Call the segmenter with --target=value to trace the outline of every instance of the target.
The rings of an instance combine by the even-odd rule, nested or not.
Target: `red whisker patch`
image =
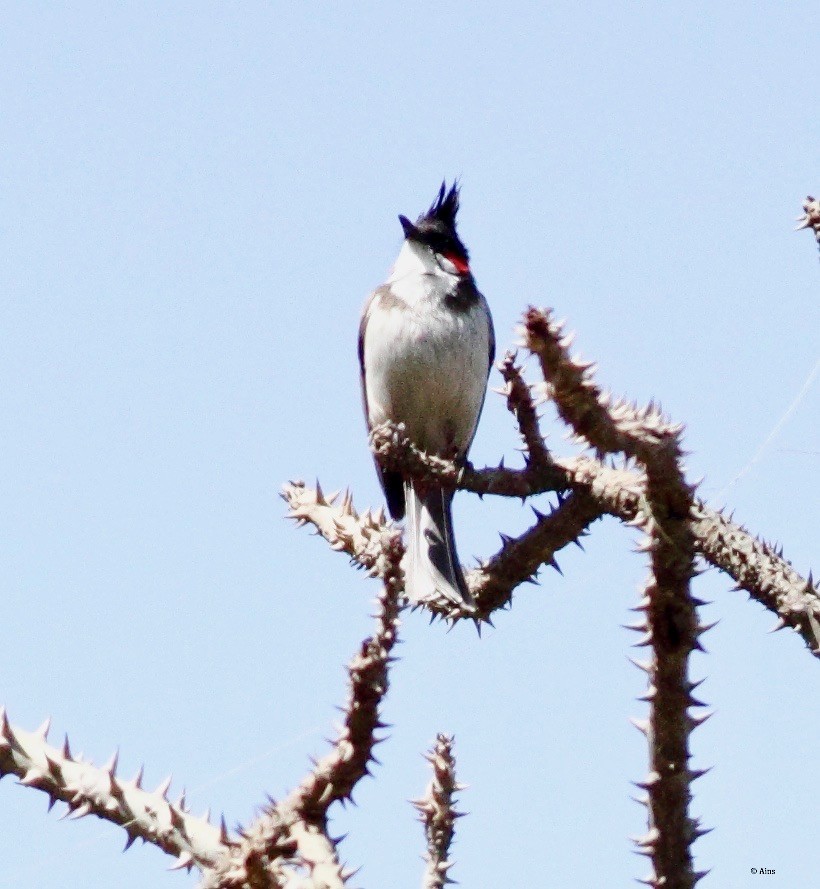
[[[456,268],[459,273],[463,275],[468,274],[470,271],[467,260],[453,254],[445,254],[445,258],[451,262]]]

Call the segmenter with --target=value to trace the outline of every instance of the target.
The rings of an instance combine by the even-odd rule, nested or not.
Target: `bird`
[[[400,214],[404,240],[386,281],[374,290],[365,303],[359,326],[358,349],[364,410],[368,431],[383,423],[403,424],[406,437],[419,449],[463,464],[476,432],[485,397],[489,373],[495,357],[495,334],[490,310],[473,277],[468,251],[455,229],[461,190],[456,180],[448,189],[445,179],[429,208],[413,222]],[[376,455],[376,468],[391,518],[398,521],[406,517],[405,593],[410,604],[440,603],[475,609],[458,559],[452,523],[451,507],[454,493],[431,481],[419,481],[382,465]]]

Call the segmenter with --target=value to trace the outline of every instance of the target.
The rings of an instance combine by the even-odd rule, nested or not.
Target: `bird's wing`
[[[372,429],[371,420],[367,396],[365,346],[367,326],[372,312],[377,305],[384,303],[385,297],[394,302],[395,298],[386,286],[381,286],[372,293],[366,302],[362,312],[358,335],[358,354],[360,369],[360,378],[363,406],[368,432]],[[384,492],[391,517],[396,520],[403,519],[405,512],[405,497],[403,480],[399,473],[392,471],[384,470],[379,463],[378,459],[374,457],[379,481]]]

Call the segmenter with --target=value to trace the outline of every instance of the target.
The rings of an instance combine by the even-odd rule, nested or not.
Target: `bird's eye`
[[[468,262],[461,257],[454,254],[435,253],[436,259],[443,271],[453,275],[465,275],[469,273],[469,267]]]

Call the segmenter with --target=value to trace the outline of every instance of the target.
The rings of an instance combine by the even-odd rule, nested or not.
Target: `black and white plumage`
[[[459,461],[464,460],[474,437],[482,407],[495,348],[493,325],[487,302],[477,288],[469,266],[469,256],[455,229],[460,194],[455,183],[448,191],[444,182],[432,206],[413,223],[399,216],[406,237],[388,280],[371,294],[362,313],[358,344],[364,406],[368,429],[387,421],[404,424],[408,438],[421,450]],[[406,592],[411,603],[442,599],[471,606],[471,600],[457,556],[451,518],[452,491],[411,480],[378,465],[377,470],[392,518],[407,520]]]

